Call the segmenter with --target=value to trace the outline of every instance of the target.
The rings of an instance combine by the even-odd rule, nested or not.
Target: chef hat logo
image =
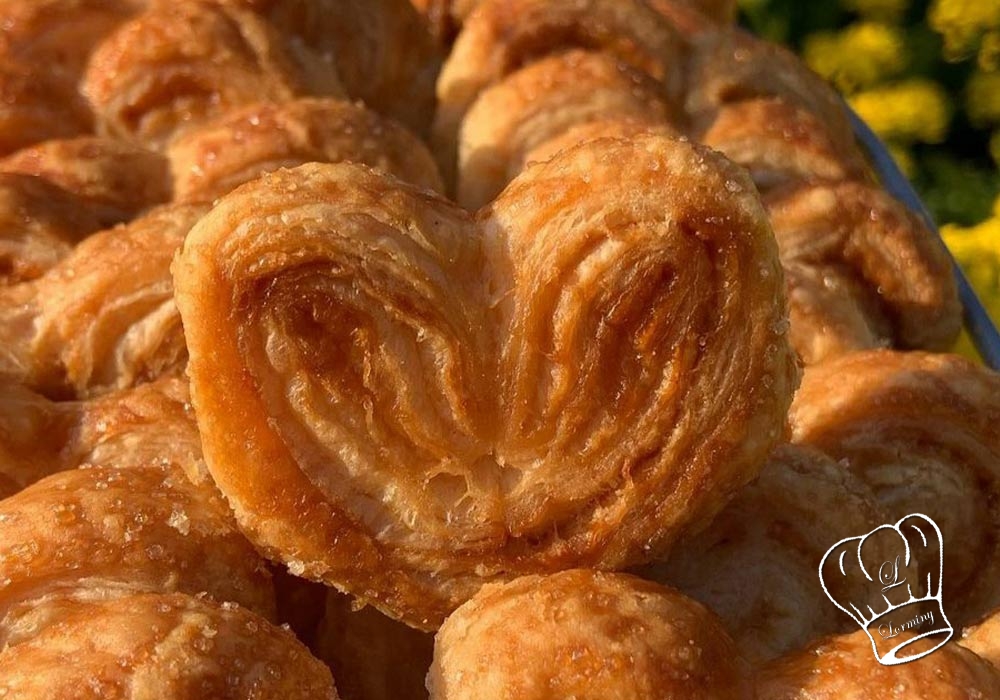
[[[896,665],[922,658],[944,645],[953,635],[953,628],[944,613],[942,605],[943,542],[939,526],[923,514],[911,514],[892,524],[883,525],[865,535],[841,540],[828,550],[819,566],[820,581],[824,591],[833,603],[852,618],[869,636],[877,660],[884,665]]]

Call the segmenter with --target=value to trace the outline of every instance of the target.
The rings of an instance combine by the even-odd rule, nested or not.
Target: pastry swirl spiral
[[[310,577],[336,585],[416,626],[432,628],[484,581],[581,564],[614,569],[653,556],[689,527],[710,517],[759,467],[779,435],[798,371],[787,343],[782,281],[773,239],[752,187],[741,170],[710,152],[659,135],[629,141],[598,140],[565,152],[519,176],[492,205],[473,218],[445,201],[357,165],[308,165],[263,177],[224,198],[191,232],[173,268],[177,297],[188,340],[192,394],[209,468],[253,542]]]

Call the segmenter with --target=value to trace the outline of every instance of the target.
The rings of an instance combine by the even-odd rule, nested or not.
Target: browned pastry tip
[[[5,61],[13,59],[37,66],[43,66],[46,71],[61,73],[71,80],[77,80],[82,73],[90,54],[98,43],[117,26],[141,10],[144,4],[143,0],[4,0],[0,5],[0,20],[4,26],[0,36],[0,56]]]
[[[0,292],[0,303],[16,310],[0,314],[0,336],[4,337],[11,359],[5,360],[4,372],[49,396],[84,397],[135,385],[182,368],[186,358],[183,333],[174,302],[169,264],[189,229],[208,208],[202,205],[173,204],[161,206],[126,224],[94,234],[76,246],[68,256],[29,285]]]
[[[755,37],[740,29],[722,29],[698,35],[695,40],[689,66],[686,108],[695,121],[709,121],[722,106],[760,98],[780,98],[787,103],[811,112],[827,129],[833,144],[853,143],[853,133],[842,99],[835,90],[787,49]]]
[[[671,138],[683,138],[675,127],[666,122],[653,122],[638,118],[616,118],[612,119],[601,119],[576,125],[550,139],[545,140],[525,154],[524,159],[525,167],[535,163],[546,162],[562,151],[567,150],[586,142],[598,139],[605,138],[629,140],[644,135],[653,134]]]
[[[274,27],[253,12],[226,4],[197,0],[154,3],[148,10],[118,28],[93,52],[83,82],[83,90],[96,112],[98,133],[157,149],[162,148],[172,135],[241,105],[263,101],[284,101],[303,94],[342,95],[335,70],[309,49],[289,43]]]
[[[961,326],[961,310],[951,262],[943,243],[915,214],[878,187],[859,182],[813,183],[779,189],[765,197],[784,267],[789,271],[792,343],[808,365],[850,350],[884,346],[945,350],[953,345]]]
[[[40,64],[27,64],[9,60],[0,60],[0,155],[6,155],[19,149],[47,139],[72,137],[90,132],[93,118],[89,108],[71,81],[60,75],[46,70]]]
[[[850,179],[871,179],[867,164],[853,140],[842,142],[811,112],[780,97],[753,99],[720,106],[705,129],[699,133],[697,140],[723,153],[730,159],[748,169],[758,189],[764,192],[780,185],[808,180],[840,181]]]
[[[434,137],[443,171],[448,178],[455,169],[459,133],[465,115],[481,92],[508,74],[545,56],[576,48],[606,52],[661,83],[669,99],[676,98],[680,90],[680,40],[665,19],[641,0],[483,0],[468,20],[443,68],[437,84],[438,108],[435,118]]]
[[[757,480],[742,490],[704,532],[682,541],[666,558],[636,572],[645,577],[674,586],[719,614],[744,657],[756,664],[800,648],[817,637],[844,629],[847,618],[829,602],[815,576],[825,551],[839,540],[865,533],[889,520],[868,485],[818,450],[787,444],[776,449]],[[859,591],[850,591],[856,601]]]
[[[442,62],[440,49],[427,24],[408,0],[223,0],[229,4],[250,6],[264,16],[285,35],[322,56],[337,73],[347,94],[423,135],[429,130],[435,106],[434,86]]]
[[[994,665],[998,669],[1000,669],[1000,609],[994,609],[974,625],[964,629],[958,643]]]
[[[221,604],[187,595],[144,594],[118,600],[69,603],[58,622],[46,628],[33,639],[0,653],[0,693],[12,698],[71,698],[83,700],[122,700],[143,697],[179,700],[210,698],[221,700],[338,700],[330,671],[287,631],[234,604]]]
[[[150,383],[83,401],[52,401],[20,386],[7,384],[0,389],[0,474],[5,474],[21,488],[50,474],[89,465],[123,468],[146,465],[175,466],[180,468],[194,481],[200,483],[209,480],[202,459],[200,439],[189,400],[187,380],[180,377],[165,377]]]
[[[0,160],[0,172],[19,173],[38,176],[75,194],[92,207],[103,228],[131,219],[150,207],[169,201],[171,196],[167,162],[161,155],[119,140],[88,136],[73,139],[51,140],[27,147]]]
[[[663,86],[608,53],[577,50],[542,58],[511,74],[483,91],[472,105],[461,124],[458,149],[457,201],[468,208],[477,209],[492,200],[527,164],[529,152],[574,127],[599,120],[630,119],[642,120],[651,125],[671,123],[670,111]]]
[[[40,178],[19,174],[0,173],[0,289],[38,278],[69,254],[74,244],[101,228],[101,223],[93,209],[80,197]],[[2,290],[0,296],[6,296],[3,303],[6,308],[0,311],[0,325],[7,325],[20,315],[17,306],[26,294]],[[0,344],[8,346],[0,351],[0,373],[6,372],[9,361],[2,358],[13,353],[9,338],[3,337]]]
[[[299,574],[333,584],[415,626],[431,628],[486,581],[583,565],[612,569],[652,558],[690,528],[702,525],[757,471],[781,433],[798,370],[787,340],[783,282],[773,237],[752,184],[738,167],[706,149],[655,134],[627,141],[604,139],[583,144],[523,173],[476,219],[449,202],[358,165],[311,165],[269,174],[230,193],[191,231],[174,266],[175,287],[191,358],[192,396],[210,470],[254,543]]]
[[[573,570],[544,577],[531,575],[503,585],[488,585],[450,617],[435,636],[434,662],[427,680],[432,700],[498,700],[515,697],[524,700],[559,700],[570,697],[580,700],[669,698],[699,700],[748,698],[750,688],[744,677],[746,668],[733,643],[717,618],[705,608],[674,590],[627,575]]]
[[[807,368],[790,414],[794,442],[819,448],[840,461],[869,485],[893,519],[920,512],[934,520],[942,531],[944,546],[944,605],[950,618],[961,625],[1000,605],[996,583],[1000,561],[1000,511],[1000,375],[957,356],[883,351],[857,352]]]
[[[186,132],[171,143],[167,152],[173,173],[175,198],[181,201],[211,201],[266,172],[310,162],[356,162],[380,169],[405,181],[442,192],[443,185],[433,157],[423,143],[404,128],[359,105],[340,100],[304,98],[280,104],[258,104],[235,110],[212,122]]]
[[[138,592],[204,594],[220,602],[233,601],[273,620],[275,613],[274,591],[265,564],[238,530],[225,502],[211,486],[193,486],[180,470],[171,467],[137,466],[127,469],[100,467],[72,470],[51,476],[0,502],[0,651],[30,640],[44,628],[62,625],[66,611],[80,602],[119,601]]]
[[[871,641],[862,629],[854,633],[823,639],[804,650],[791,654],[764,667],[757,676],[756,693],[758,700],[917,700],[994,700],[1000,687],[1000,672],[982,658],[955,644],[949,644],[920,659],[897,665],[882,665],[876,660]],[[921,644],[931,644],[925,640],[914,643],[913,648]]]
[[[339,693],[344,700],[417,700],[428,697],[425,682],[432,661],[434,642],[433,634],[416,630],[389,618],[373,608],[354,609],[351,598],[332,590],[328,594],[325,614],[320,629],[315,649],[316,655],[330,666],[337,683]]]

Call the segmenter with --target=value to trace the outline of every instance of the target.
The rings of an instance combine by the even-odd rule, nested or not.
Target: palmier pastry
[[[964,630],[959,641],[960,644],[993,664],[996,668],[1000,669],[1000,608],[992,611],[975,625]]]
[[[534,163],[547,161],[563,150],[567,150],[586,142],[603,138],[623,139],[628,140],[644,135],[654,134],[667,137],[678,137],[676,128],[665,122],[653,123],[643,118],[612,118],[582,123],[571,127],[555,136],[544,141],[527,152],[524,157],[525,167]]]
[[[0,161],[0,171],[38,176],[61,187],[83,199],[93,210],[103,228],[131,219],[152,206],[169,201],[171,197],[170,184],[166,160],[160,155],[118,140],[95,137],[81,137],[73,139],[46,141],[16,152]]]
[[[342,95],[335,70],[305,47],[291,47],[277,30],[250,10],[204,1],[184,0],[157,4],[119,28],[100,45],[91,57],[82,87],[96,113],[98,133],[131,141],[157,150],[174,134],[238,106],[261,101],[284,101],[303,94]]]
[[[949,256],[941,240],[928,229],[919,218],[881,189],[855,181],[836,184],[817,183],[786,187],[765,198],[790,284],[789,296],[792,343],[807,365],[851,350],[890,345],[905,348],[946,349],[953,344],[961,327],[961,309]]]
[[[801,108],[814,115],[827,128],[832,144],[853,143],[853,134],[843,100],[831,86],[807,67],[793,54],[780,46],[758,39],[740,29],[721,29],[713,32],[705,32],[696,37],[688,67],[686,109],[696,121],[709,122],[723,106],[760,98],[781,98],[785,103]]]
[[[10,697],[35,698],[78,698],[85,700],[150,696],[167,700],[187,700],[191,698],[285,700],[334,700],[338,698],[329,670],[289,632],[236,605],[177,594],[144,594],[116,600],[69,604],[64,609],[59,623],[45,628],[36,637],[0,654],[0,692]]]
[[[615,569],[654,557],[688,528],[703,524],[758,470],[781,432],[798,371],[787,340],[782,277],[771,232],[747,175],[716,153],[661,136],[640,136],[632,141],[598,140],[583,144],[523,173],[477,218],[438,197],[357,165],[310,165],[268,175],[224,197],[190,233],[174,266],[176,295],[187,335],[192,395],[209,469],[251,539],[265,552],[309,577],[335,585],[417,627],[432,628],[486,581],[580,565]]]
[[[763,98],[723,105],[697,140],[723,153],[731,160],[747,168],[759,190],[764,192],[779,185],[806,180],[823,180],[870,179],[867,166],[854,141],[837,142],[832,132],[812,113],[780,98]]]
[[[529,151],[577,126],[600,120],[628,119],[643,120],[652,125],[671,123],[663,86],[607,53],[573,50],[536,61],[483,91],[470,109],[461,125],[458,158],[457,202],[471,209],[476,209],[492,200],[515,175],[525,168]]]
[[[432,662],[434,641],[433,635],[409,627],[388,617],[371,607],[354,610],[349,597],[331,590],[327,598],[326,613],[320,628],[316,645],[316,655],[330,666],[337,681],[338,690],[343,700],[416,700],[427,697],[425,680]]]
[[[17,385],[0,386],[0,473],[19,489],[50,474],[90,464],[121,468],[143,465],[173,465],[181,468],[195,481],[206,481],[199,436],[188,398],[187,380],[177,377],[166,377],[151,383],[84,401],[52,401]]]
[[[79,197],[39,178],[26,175],[0,173],[0,289],[38,278],[70,253],[73,245],[102,226],[94,210]],[[6,325],[6,316],[19,314],[14,308],[20,301],[11,298],[8,291],[0,291],[0,297],[7,295],[3,302],[8,308],[0,310],[0,325]],[[10,347],[0,350],[0,357],[11,352]],[[11,340],[5,336],[0,344],[7,345]],[[26,293],[22,292],[18,296],[26,299]],[[6,363],[0,358],[0,367]]]
[[[441,61],[437,42],[408,0],[224,0],[229,3],[247,5],[261,13],[282,32],[326,59],[339,76],[347,95],[364,101],[371,108],[404,124],[419,134],[425,134],[430,126],[435,104],[434,88]]]
[[[442,191],[443,186],[432,156],[421,142],[403,128],[358,105],[339,100],[307,98],[279,104],[255,105],[231,112],[215,121],[188,132],[174,141],[168,151],[174,175],[175,198],[184,201],[210,201],[227,193],[239,185],[280,167],[290,167],[308,162],[357,162],[377,168],[419,186]]]
[[[45,70],[64,74],[67,79],[74,81],[79,78],[94,47],[116,27],[142,9],[144,0],[4,0],[0,5],[0,17],[3,23],[3,31],[0,35],[0,58],[4,62],[15,60],[31,65],[44,66]]]
[[[972,698],[993,699],[1000,687],[1000,672],[985,660],[955,644],[950,644],[922,658],[898,665],[882,665],[874,658],[871,639],[860,629],[854,633],[820,640],[808,648],[773,662],[760,672],[756,685],[756,697],[760,700],[896,700],[900,698],[911,700],[968,700]],[[913,644],[930,644],[924,639]]]
[[[893,519],[920,512],[935,521],[944,536],[944,604],[950,618],[961,625],[1000,605],[1000,592],[995,585],[1000,565],[1000,399],[1000,376],[957,356],[870,351],[851,354],[808,368],[790,414],[795,442],[816,446],[841,462],[869,485]]]
[[[32,66],[12,61],[0,61],[0,155],[6,155],[18,149],[47,139],[66,138],[88,133],[92,127],[92,115],[85,102],[77,92],[73,83],[57,74],[40,70]]]
[[[88,396],[111,389],[131,386],[183,367],[186,356],[183,334],[174,302],[169,264],[188,231],[206,209],[200,205],[165,205],[125,225],[95,234],[75,247],[71,254],[36,281],[0,292],[0,304],[13,309],[0,314],[0,335],[7,344],[7,356],[0,370],[36,389],[53,396]]]
[[[776,450],[756,481],[741,491],[704,532],[682,541],[667,559],[641,570],[641,575],[677,587],[719,614],[746,658],[753,662],[771,659],[801,647],[817,637],[841,630],[847,619],[831,604],[816,581],[816,572],[826,550],[838,540],[872,530],[888,520],[869,488],[860,479],[817,450],[784,445]]]
[[[435,119],[435,138],[444,172],[448,175],[454,171],[458,137],[463,120],[481,92],[510,73],[549,54],[558,53],[574,47],[606,52],[663,84],[666,96],[676,97],[680,90],[680,42],[667,21],[641,0],[483,0],[466,24],[442,70],[437,86],[439,104]]]
[[[528,576],[503,585],[488,585],[452,615],[437,633],[433,665],[427,681],[432,700],[498,700],[517,697],[521,700],[558,700],[571,697],[580,700],[670,698],[677,700],[737,699],[750,697],[744,664],[720,622],[705,608],[675,591],[631,576],[572,569],[546,577]]]

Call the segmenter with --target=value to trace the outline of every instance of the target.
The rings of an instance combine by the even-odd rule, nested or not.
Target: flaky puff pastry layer
[[[82,401],[52,401],[19,385],[0,385],[0,476],[5,476],[18,490],[50,474],[89,465],[123,468],[146,465],[175,466],[184,470],[193,481],[202,482],[208,479],[202,458],[201,443],[189,398],[187,380],[180,377],[165,377],[151,383]]]
[[[945,350],[952,346],[961,328],[961,309],[951,261],[943,242],[913,213],[878,187],[856,182],[806,184],[779,189],[765,198],[785,269],[788,274],[792,343],[807,365],[854,350],[886,346]]]
[[[582,123],[571,127],[553,137],[542,142],[524,155],[525,168],[535,163],[548,161],[561,151],[570,149],[589,141],[605,138],[630,140],[643,135],[657,135],[671,138],[678,137],[676,128],[665,122],[654,123],[642,118],[610,118]]]
[[[581,700],[670,698],[675,700],[748,699],[750,688],[744,677],[745,665],[719,620],[701,605],[668,588],[627,575],[573,570],[544,577],[528,576],[503,585],[488,585],[450,617],[436,635],[434,662],[427,680],[432,700],[498,700],[515,697],[524,700],[558,700],[571,697]]]
[[[443,185],[433,157],[422,142],[405,129],[358,104],[332,99],[305,98],[278,104],[272,103],[249,106],[229,113],[217,120],[189,131],[172,142],[167,151],[173,173],[175,199],[182,201],[211,201],[266,172],[311,162],[354,162],[380,169],[405,181],[442,192]]]
[[[482,92],[470,108],[461,124],[458,149],[457,202],[468,208],[476,209],[492,201],[513,178],[526,167],[528,153],[546,142],[560,136],[572,127],[600,120],[625,119],[644,120],[651,125],[670,125],[671,117],[664,87],[644,74],[634,70],[609,53],[572,50],[565,53],[543,58],[511,74]]]
[[[228,195],[191,231],[174,266],[176,294],[188,341],[193,398],[210,472],[233,506],[243,528],[269,557],[288,563],[308,577],[335,585],[414,625],[431,629],[486,581],[583,565],[613,569],[654,557],[687,529],[709,519],[757,471],[780,434],[798,372],[787,339],[783,283],[774,240],[752,185],[743,171],[711,151],[660,136],[642,136],[631,141],[599,140],[577,147],[523,173],[476,219],[449,202],[357,165],[309,165],[267,176]]]
[[[239,532],[224,500],[211,486],[193,486],[177,468],[140,466],[127,469],[100,467],[71,470],[46,478],[0,503],[0,660],[6,650],[28,641],[48,627],[60,624],[67,610],[79,603],[121,600],[138,593],[170,593],[203,594],[220,602],[232,601],[273,620],[275,613],[274,591],[265,564]]]
[[[181,594],[144,594],[119,600],[69,604],[60,619],[31,640],[0,654],[0,691],[13,698],[71,698],[83,700],[121,700],[137,698],[158,698],[168,700],[197,700],[208,698],[223,700],[338,700],[331,673],[291,633],[232,603],[218,603]]]
[[[186,357],[183,332],[174,302],[169,265],[185,236],[208,206],[178,204],[159,207],[132,222],[90,236],[43,276],[31,282],[0,291],[0,335],[8,345],[0,359],[0,371],[47,395],[62,397],[84,397],[133,386],[182,368]]]
[[[342,91],[334,69],[308,48],[288,41],[277,29],[251,11],[204,0],[154,3],[148,10],[121,26],[101,43],[91,57],[81,86],[97,116],[97,132],[159,150],[174,134],[239,106],[260,101],[283,101],[307,94],[342,96]]]
[[[79,78],[94,47],[120,24],[141,11],[146,4],[145,0],[4,0],[0,5],[0,20],[4,26],[0,37],[0,57],[3,61],[16,60],[42,68],[46,71],[61,73],[74,82]]]
[[[795,442],[818,447],[843,463],[870,486],[893,519],[920,512],[934,520],[942,531],[944,546],[943,597],[951,620],[963,625],[1000,604],[1000,592],[996,585],[1000,558],[1000,375],[956,356],[884,351],[868,351],[849,355],[808,368],[790,414]]]
[[[20,150],[0,160],[0,172],[20,173],[40,177],[73,193],[82,199],[92,208],[102,227],[107,227],[130,220],[152,206],[171,200],[171,187],[166,160],[160,154],[117,140],[88,136],[71,139],[46,141]]]
[[[92,131],[93,117],[87,104],[77,91],[74,83],[63,76],[43,69],[42,65],[27,64],[14,61],[0,61],[0,155],[5,155],[24,147],[48,139],[74,137]]]
[[[331,590],[328,595],[325,614],[314,646],[316,655],[331,667],[341,696],[345,700],[417,700],[428,697],[425,682],[433,657],[434,638],[432,634],[416,630],[390,618],[370,606],[354,611],[350,597]]]
[[[862,629],[853,633],[821,640],[806,649],[784,657],[763,668],[757,677],[756,694],[758,700],[923,700],[968,700],[973,698],[994,699],[1000,686],[1000,672],[984,659],[955,644],[949,644],[922,658],[902,664],[885,666],[877,662],[873,653],[872,642]],[[912,643],[908,648],[918,652],[921,645],[935,643],[924,640]]]
[[[435,116],[434,137],[437,155],[447,178],[451,178],[455,168],[459,133],[466,114],[481,92],[510,73],[547,55],[575,48],[606,52],[663,84],[666,95],[676,97],[680,91],[681,51],[680,41],[667,20],[640,0],[483,0],[466,23],[442,69],[437,85],[438,109]]]
[[[974,625],[964,630],[958,643],[993,664],[996,668],[1000,670],[1000,609],[995,609]]]
[[[640,575],[678,588],[719,614],[746,659],[754,663],[769,660],[796,649],[821,636],[842,630],[848,620],[832,605],[817,582],[816,573],[825,552],[834,542],[873,530],[889,520],[868,485],[818,450],[787,445],[777,448],[757,480],[741,491],[702,534],[683,540],[667,559],[638,571]],[[864,600],[865,588],[842,592],[852,600]]]
[[[97,213],[80,197],[40,178],[19,174],[0,173],[0,296],[7,296],[4,305],[13,306],[31,295],[26,291],[17,294],[18,299],[9,298],[11,293],[3,288],[21,284],[38,278],[69,254],[75,244],[101,227]],[[11,339],[4,337],[0,344],[0,357],[11,353]],[[0,311],[0,320],[6,315],[7,311]],[[8,363],[0,358],[0,368]]]
[[[261,13],[285,36],[310,48],[337,72],[347,94],[354,98],[363,100],[369,107],[398,121],[423,136],[430,127],[435,105],[435,84],[441,63],[441,54],[437,43],[427,25],[407,0],[222,0],[228,4],[247,6]]]

